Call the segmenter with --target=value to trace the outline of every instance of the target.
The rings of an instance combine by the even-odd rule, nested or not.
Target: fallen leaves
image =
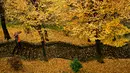
[[[73,72],[69,66],[70,62],[70,60],[63,59],[59,58],[50,59],[48,62],[40,61],[41,60],[30,61],[24,60],[22,61],[24,66],[24,70],[22,71],[17,72],[13,70],[9,66],[5,60],[7,60],[7,58],[1,58],[0,63],[0,72],[3,73],[73,73]],[[104,64],[98,63],[98,62],[94,60],[95,61],[84,62],[84,63],[82,62],[83,67],[80,71],[79,73],[129,73],[130,71],[130,59],[104,59],[105,63]]]

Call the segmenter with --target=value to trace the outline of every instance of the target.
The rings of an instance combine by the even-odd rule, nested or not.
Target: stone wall
[[[90,58],[94,58],[96,55],[96,49],[94,45],[88,46],[82,46],[74,45],[69,43],[59,42],[48,42],[50,43],[46,43],[46,52],[47,56],[49,59],[52,58],[59,58],[72,59],[77,58],[82,61],[86,61]],[[28,59],[43,59],[42,48],[41,44],[39,43],[31,43],[24,41],[21,42],[22,46],[22,50],[19,54],[20,56],[25,58]],[[115,58],[130,58],[130,52],[129,45],[126,45],[122,47],[115,47],[104,45],[103,46],[102,52],[104,57]],[[10,41],[8,42],[1,42],[0,45],[0,57],[7,57],[13,55],[11,54],[15,46],[15,42],[14,41]]]

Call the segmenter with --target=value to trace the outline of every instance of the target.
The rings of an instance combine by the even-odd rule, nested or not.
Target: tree
[[[67,31],[70,36],[74,36],[79,38],[84,39],[90,42],[95,42],[97,46],[97,52],[100,57],[101,55],[101,49],[99,45],[102,43],[105,44],[118,47],[125,45],[125,43],[129,41],[129,40],[123,37],[123,35],[130,33],[130,30],[121,24],[120,25],[120,20],[125,19],[123,18],[128,18],[130,17],[129,13],[130,15],[130,0],[86,0],[14,0],[7,0],[6,4],[7,3],[11,5],[6,5],[7,9],[6,7],[7,18],[11,20],[17,19],[21,22],[26,26],[32,29],[33,27],[38,31],[42,41],[44,40],[45,36],[43,36],[44,31],[41,30],[41,26],[42,24],[46,24],[51,22],[54,24],[60,25],[64,26],[64,30]],[[12,11],[11,13],[9,12]]]
[[[130,1],[129,0],[123,1],[125,0],[115,0],[117,1],[109,0],[70,0],[72,1],[68,0],[66,2],[66,6],[62,9],[64,9],[64,12],[61,13],[62,21],[62,22],[66,22],[64,23],[65,27],[65,30],[70,33],[67,33],[71,36],[75,36],[84,39],[88,40],[88,39],[92,41],[92,42],[95,41],[96,46],[96,50],[98,54],[99,58],[100,57],[102,56],[101,49],[100,44],[101,46],[101,41],[103,44],[107,44],[113,46],[119,47],[125,45],[129,40],[124,38],[123,35],[126,34],[130,33],[130,30],[126,27],[121,24],[120,25],[120,20],[126,18],[128,18],[130,13],[130,4],[129,6]],[[118,1],[118,5],[117,3]]]
[[[3,0],[0,0],[0,7],[1,11],[0,9],[0,15],[1,23],[4,34],[4,38],[8,40],[11,39],[11,38],[7,29],[5,19],[5,15],[4,4]]]
[[[41,24],[39,24],[33,27],[37,30],[38,30],[38,32],[41,38],[42,47],[43,53],[44,56],[46,61],[47,61],[46,53],[45,48],[45,37],[44,39],[45,35],[44,37],[41,29]],[[38,11],[38,7],[39,3],[38,5],[38,0],[31,0],[32,4],[35,6],[37,13]],[[40,13],[39,15],[36,16],[39,17]],[[45,30],[44,31],[45,33]]]
[[[46,1],[40,0],[14,0],[16,1],[12,0],[7,0],[6,4],[7,16],[8,20],[19,20],[22,24],[23,22],[23,27],[24,25],[27,29],[31,28],[29,29],[33,29],[33,28],[37,30],[40,36],[43,49],[43,54],[46,59],[45,48],[45,41],[49,39],[46,38],[47,32],[44,28],[43,30],[45,31],[42,31],[42,27],[44,27],[44,24],[48,23],[46,22],[51,22],[55,23],[56,18],[55,20],[56,15],[54,14],[54,10],[51,10],[54,8],[55,9],[53,4],[54,4],[55,1],[47,0]],[[12,11],[11,13],[8,11]],[[55,0],[57,1],[59,0]],[[9,18],[10,17],[12,18]]]

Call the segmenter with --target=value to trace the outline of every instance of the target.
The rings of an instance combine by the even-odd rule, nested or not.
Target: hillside
[[[23,70],[16,72],[18,71],[15,71],[11,68],[10,67],[8,63],[7,65],[7,59],[10,59],[8,58],[0,58],[0,73],[73,73],[70,67],[69,66],[69,65],[71,61],[69,60],[67,60],[59,58],[51,59],[47,62],[37,60],[33,61],[28,61],[24,60],[22,61],[24,66]],[[105,59],[104,61],[106,62],[103,64],[101,64],[94,60],[94,61],[82,63],[83,67],[80,71],[79,73],[129,73],[130,71],[130,59]]]
[[[28,61],[26,60],[22,60],[24,67],[24,69],[20,71],[15,71],[11,68],[10,67],[8,63],[7,62],[7,61],[9,58],[4,57],[6,58],[0,58],[0,73],[73,73],[70,67],[69,66],[69,65],[71,61],[66,59],[56,58],[51,59],[47,62],[42,61],[38,60],[32,60]],[[100,63],[95,60],[86,62],[82,62],[83,68],[81,69],[79,73],[129,73],[130,71],[130,59],[104,59],[105,63],[103,64]],[[47,32],[48,30],[49,39],[50,41],[49,42],[55,41],[59,41],[66,42],[78,45],[91,44],[93,43],[91,43],[86,42],[86,40],[81,40],[80,38],[80,40],[76,38],[65,36],[65,34],[64,33],[60,31],[52,30],[48,29]],[[40,39],[37,32],[32,30],[33,34],[29,33],[31,34],[26,34],[23,30],[22,28],[17,29],[17,27],[8,27],[9,32],[11,35],[12,39],[14,39],[13,37],[13,33],[17,31],[22,30],[22,34],[20,34],[21,40],[22,40],[35,43],[36,42],[40,42]],[[6,41],[4,40],[3,39],[3,33],[1,28],[0,31],[0,41]]]
[[[70,43],[78,45],[82,45],[91,44],[93,43],[90,43],[85,40],[77,38],[67,36],[61,31],[54,30],[50,29],[47,29],[48,33],[48,36],[49,42],[56,41],[58,41]],[[23,27],[17,26],[13,27],[8,27],[9,33],[10,34],[12,39],[14,39],[13,34],[18,31],[22,31],[22,33],[20,35],[21,40],[22,40],[35,43],[38,42],[40,42],[40,38],[37,32],[38,31],[32,30],[31,33],[27,34],[25,33]],[[1,28],[0,29],[0,41],[5,41],[4,38],[3,32]]]

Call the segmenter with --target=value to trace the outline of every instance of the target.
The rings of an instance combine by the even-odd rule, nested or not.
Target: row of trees
[[[38,30],[40,30],[41,26],[40,28],[41,25],[44,26],[44,24],[55,24],[64,26],[64,30],[66,31],[69,36],[73,36],[90,41],[94,41],[97,39],[101,40],[104,44],[108,44],[110,45],[119,47],[125,45],[123,44],[129,40],[125,39],[123,35],[129,33],[129,29],[121,24],[120,25],[120,20],[125,19],[129,19],[130,15],[130,11],[129,13],[130,7],[130,0],[106,0],[60,0],[62,1],[56,0],[44,0],[46,1],[38,0],[14,0],[16,1],[10,0],[5,0],[5,2],[1,2],[6,4],[5,5],[5,6],[1,3],[1,7],[6,9],[1,11],[2,16],[4,16],[6,12],[6,18],[8,21],[12,21],[16,20],[20,22],[22,26],[23,25],[27,27],[25,28],[34,28]],[[2,5],[4,6],[5,7],[2,7]]]
[[[2,8],[1,13],[2,26],[4,31],[8,36],[8,38],[5,34],[5,38],[10,39],[9,35],[5,27],[5,16],[8,21],[17,20],[23,25],[27,27],[25,28],[34,28],[38,31],[41,38],[41,39],[43,46],[45,41],[43,33],[47,33],[46,30],[42,31],[41,28],[45,24],[52,23],[50,24],[62,25],[69,36],[72,36],[80,38],[90,42],[91,41],[96,43],[97,47],[97,51],[100,56],[101,54],[100,44],[102,41],[102,43],[118,47],[125,45],[125,43],[129,41],[128,39],[124,38],[124,34],[126,34],[130,33],[130,30],[126,27],[121,24],[120,25],[120,20],[125,19],[129,19],[130,17],[130,0],[5,0],[3,3],[2,0],[1,1],[0,7]],[[5,7],[4,5],[5,3]],[[6,13],[6,17],[5,15]]]

